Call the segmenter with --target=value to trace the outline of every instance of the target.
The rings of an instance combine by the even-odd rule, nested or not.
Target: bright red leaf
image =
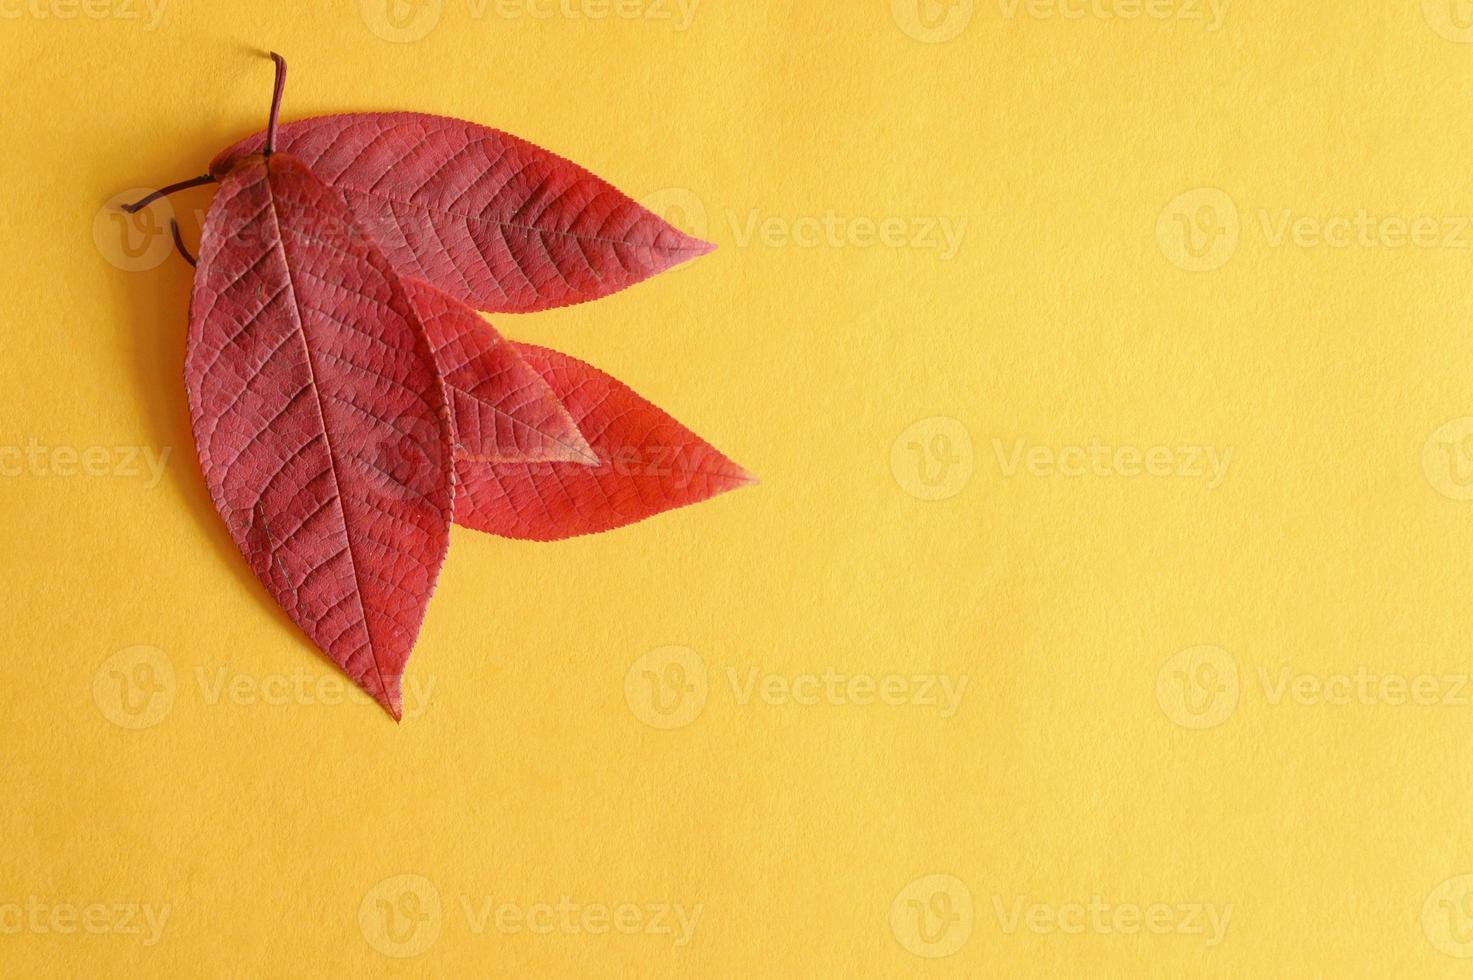
[[[604,297],[711,250],[712,246],[681,232],[594,174],[525,140],[476,124],[438,116],[403,112],[343,114],[306,119],[281,126],[276,146],[302,159],[320,179],[342,191],[360,225],[368,230],[401,274],[424,280],[476,308],[491,312],[531,312]],[[209,169],[218,177],[262,145],[263,134],[255,134],[219,154]]]
[[[547,541],[607,531],[756,482],[751,475],[670,416],[609,375],[570,356],[537,346],[514,344],[524,360],[541,375],[562,400],[600,461],[596,467],[571,463],[496,463],[457,459],[456,524],[511,538]]]
[[[555,461],[594,464],[598,461],[561,401],[543,379],[485,320],[459,301],[416,279],[403,279],[403,285],[422,322],[450,396],[457,455],[492,461]]]
[[[416,313],[386,258],[353,222],[339,196],[292,156],[244,157],[226,177],[206,221],[192,300],[185,376],[199,458],[213,502],[256,575],[286,612],[327,655],[395,717],[400,717],[400,680],[446,552],[453,505],[451,427],[447,397]]]

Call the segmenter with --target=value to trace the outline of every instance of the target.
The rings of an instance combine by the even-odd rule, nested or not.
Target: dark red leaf
[[[528,312],[578,303],[608,295],[711,250],[711,245],[682,233],[589,171],[517,137],[465,121],[416,113],[355,113],[312,118],[281,126],[276,146],[302,159],[320,179],[342,191],[360,225],[369,231],[401,274],[424,280],[475,308],[491,312]],[[222,152],[210,166],[218,176],[263,145],[258,133]]]
[[[606,531],[755,482],[752,476],[678,422],[614,378],[570,356],[537,346],[514,344],[525,361],[540,374],[562,400],[600,461],[598,466],[563,463],[496,463],[457,459],[456,524],[511,538],[547,541]]]
[[[200,463],[214,503],[251,567],[284,610],[328,656],[396,718],[400,716],[400,680],[446,552],[453,503],[451,428],[447,398],[417,316],[389,262],[353,222],[338,196],[295,158],[279,153],[242,159],[225,179],[205,224],[191,307],[186,379]]]
[[[403,285],[422,322],[450,396],[457,454],[489,461],[554,461],[596,464],[597,460],[565,407],[544,380],[485,320],[459,301],[416,279],[403,279]]]

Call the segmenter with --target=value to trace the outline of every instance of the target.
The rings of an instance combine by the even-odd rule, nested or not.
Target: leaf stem
[[[197,267],[197,261],[196,257],[192,255],[184,244],[177,220],[171,218],[170,223],[171,232],[174,244],[176,249],[185,260],[193,267]]]
[[[274,152],[275,139],[285,82],[287,66],[284,57],[272,51],[270,55],[276,67],[274,89],[265,143],[264,155],[268,157]]]
[[[155,201],[180,191],[215,182],[216,178],[208,173],[201,176],[177,182],[155,191],[134,203],[122,205],[122,210],[130,214],[135,213]]]

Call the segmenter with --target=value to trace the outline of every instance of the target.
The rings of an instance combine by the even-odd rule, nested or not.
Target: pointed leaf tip
[[[676,420],[614,378],[566,354],[530,345],[514,344],[526,362],[539,372],[563,401],[599,459],[597,467],[563,463],[512,463],[457,460],[456,524],[510,538],[549,541],[612,530],[673,509],[697,503],[752,483],[757,479]]]

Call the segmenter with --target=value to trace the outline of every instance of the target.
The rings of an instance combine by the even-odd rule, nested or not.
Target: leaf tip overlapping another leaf
[[[486,461],[570,462],[594,465],[598,460],[563,403],[541,377],[499,333],[476,312],[432,285],[411,278],[403,280],[405,291],[417,311],[451,398],[457,456]]]
[[[571,356],[543,347],[516,343],[516,349],[562,399],[598,457],[598,465],[457,460],[456,524],[496,535],[524,540],[551,541],[610,531],[756,483],[758,478],[658,407],[612,376]]]

